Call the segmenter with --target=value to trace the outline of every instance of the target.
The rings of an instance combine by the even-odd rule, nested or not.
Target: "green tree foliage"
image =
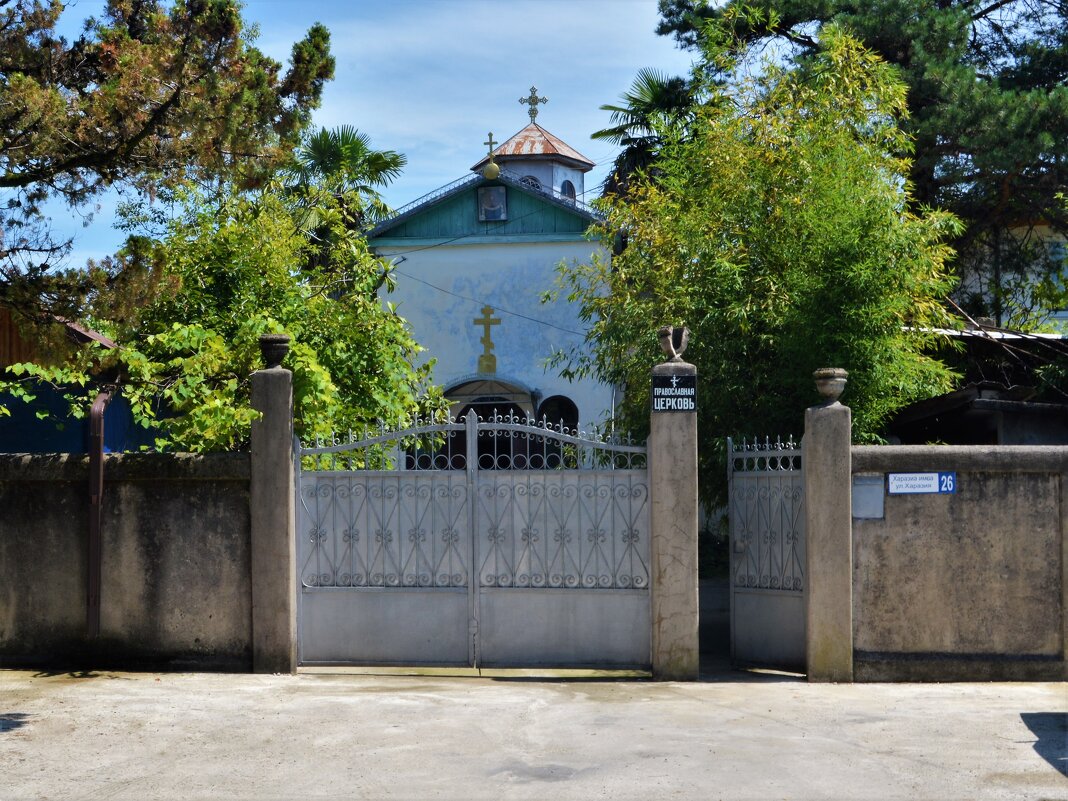
[[[86,21],[83,33],[71,43],[54,33],[63,4],[58,0],[0,0],[0,303],[28,317],[73,316],[84,291],[83,274],[56,270],[70,244],[53,239],[42,205],[51,197],[83,210],[105,187],[124,186],[149,192],[190,179],[231,179],[244,188],[262,183],[291,152],[334,69],[327,29],[317,24],[293,47],[289,71],[252,46],[241,18],[239,0],[110,0],[100,18]]]
[[[825,25],[844,26],[898,71],[908,87],[909,116],[903,123],[916,148],[909,172],[913,205],[944,208],[956,214],[966,226],[953,243],[958,253],[956,269],[963,281],[957,294],[972,314],[994,317],[998,324],[1028,326],[1040,321],[1049,310],[1066,306],[1063,252],[1048,248],[1048,233],[1068,235],[1068,214],[1056,198],[1068,182],[1068,4],[1054,0],[1000,0],[996,2],[905,0],[749,0],[712,4],[697,0],[660,0],[660,34],[674,34],[683,46],[695,47],[722,35],[723,25],[751,52],[776,43],[779,54],[802,62],[817,52]]]
[[[626,196],[607,199],[603,238],[625,238],[626,245],[612,261],[561,268],[563,284],[590,324],[587,357],[579,350],[561,358],[573,373],[588,373],[626,386],[625,423],[638,430],[648,423],[649,365],[661,359],[655,335],[658,325],[687,324],[693,333],[686,357],[697,365],[703,496],[711,502],[722,489],[722,436],[799,434],[804,408],[818,401],[811,376],[815,368],[837,365],[851,371],[845,401],[854,409],[855,435],[862,440],[875,436],[888,415],[903,404],[949,389],[952,376],[941,363],[923,355],[936,338],[931,329],[948,324],[942,301],[952,284],[944,265],[951,252],[941,241],[958,230],[954,218],[943,212],[914,213],[907,184],[908,162],[896,155],[908,147],[898,123],[905,113],[905,90],[894,70],[849,37],[829,28],[803,69],[785,70],[768,65],[757,76],[723,85],[711,84],[684,136],[665,129],[657,180],[641,179]]]
[[[8,388],[19,394],[32,393],[35,380],[65,386],[76,413],[83,413],[101,381],[118,383],[138,422],[160,429],[159,447],[197,452],[245,448],[255,413],[250,406],[250,374],[263,365],[257,344],[260,333],[288,332],[294,340],[286,366],[293,370],[296,428],[303,437],[326,436],[381,420],[403,423],[420,405],[434,407],[438,395],[426,396],[427,369],[411,366],[418,351],[404,320],[380,300],[378,290],[388,279],[385,266],[368,252],[364,238],[349,228],[337,202],[316,209],[320,224],[334,244],[322,259],[309,258],[319,247],[299,223],[305,212],[277,191],[249,197],[237,194],[208,198],[194,193],[184,196],[184,212],[168,223],[160,239],[131,238],[126,249],[106,266],[121,276],[144,276],[137,285],[151,300],[140,308],[107,292],[92,297],[90,324],[119,343],[117,350],[87,349],[60,366],[18,365]]]

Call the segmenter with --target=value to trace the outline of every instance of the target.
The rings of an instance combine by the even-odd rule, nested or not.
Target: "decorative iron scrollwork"
[[[481,585],[503,587],[598,589],[640,589],[648,586],[648,492],[644,471],[646,450],[628,440],[597,437],[557,424],[495,413],[484,420],[442,421],[417,419],[404,431],[375,430],[335,437],[299,451],[302,529],[310,534],[301,548],[301,582],[307,588],[341,587],[466,587],[475,568]],[[483,467],[486,471],[468,470],[469,454]]]
[[[803,591],[805,552],[801,450],[790,437],[786,440],[765,438],[764,442],[744,440],[740,446],[728,439],[728,462],[730,474],[729,508],[731,539],[735,546],[732,556],[732,581],[736,586],[783,592]]]

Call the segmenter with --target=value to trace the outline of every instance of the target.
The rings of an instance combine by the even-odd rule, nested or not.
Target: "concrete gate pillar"
[[[259,337],[267,368],[252,373],[251,404],[263,416],[251,425],[251,479],[250,484],[253,671],[259,673],[293,673],[296,668],[296,568],[293,434],[292,372],[279,366],[289,347],[289,337],[284,335],[266,335]]]
[[[837,401],[846,384],[847,371],[835,368],[824,368],[814,372],[817,387],[826,400],[823,404],[806,409],[802,460],[807,550],[805,584],[806,648],[807,677],[810,682],[853,682],[851,455],[851,410]]]
[[[648,449],[651,543],[651,562],[652,672],[655,679],[693,681],[699,676],[699,620],[697,543],[698,521],[696,391],[696,368],[680,358],[687,344],[688,329],[666,327],[659,330],[661,345],[670,360],[653,367],[653,394]]]

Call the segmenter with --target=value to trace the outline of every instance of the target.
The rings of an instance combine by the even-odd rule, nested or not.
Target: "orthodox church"
[[[411,325],[417,341],[427,349],[423,357],[435,360],[433,378],[451,402],[451,413],[459,418],[472,408],[484,417],[495,412],[564,422],[569,428],[606,423],[614,406],[613,388],[592,380],[568,381],[545,363],[555,350],[566,350],[582,342],[585,327],[578,317],[578,306],[562,300],[544,304],[542,295],[553,288],[560,261],[580,263],[609,256],[601,243],[586,238],[585,231],[598,215],[582,201],[585,175],[595,164],[537,123],[538,105],[547,101],[532,87],[530,96],[519,101],[529,105],[530,123],[500,145],[489,134],[487,155],[471,166],[472,173],[403,207],[368,233],[369,245],[378,256],[395,265],[396,288],[389,298]]]

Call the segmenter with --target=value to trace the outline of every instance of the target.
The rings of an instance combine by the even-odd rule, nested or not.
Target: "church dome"
[[[496,148],[492,155],[495,161],[504,164],[512,162],[550,161],[576,169],[584,173],[592,169],[595,164],[565,142],[536,123],[532,122]],[[477,173],[491,158],[488,154],[470,168]]]

